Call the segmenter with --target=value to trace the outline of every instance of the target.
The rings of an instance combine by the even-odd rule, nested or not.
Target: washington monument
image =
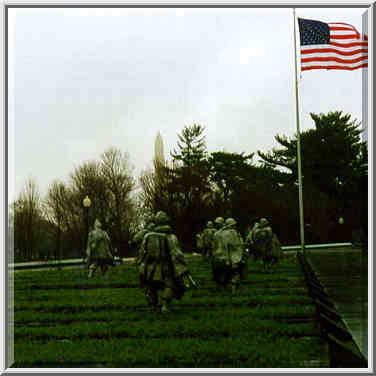
[[[164,150],[163,145],[163,141],[160,132],[158,131],[155,142],[155,156],[154,158],[156,162],[157,160],[160,164],[165,165]]]

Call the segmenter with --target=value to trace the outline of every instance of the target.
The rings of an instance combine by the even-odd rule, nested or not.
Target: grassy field
[[[191,272],[200,289],[188,291],[181,301],[174,300],[171,306],[171,313],[164,315],[153,312],[147,307],[143,292],[139,289],[136,268],[134,264],[123,264],[111,269],[104,279],[98,275],[92,280],[87,280],[85,268],[15,272],[15,324],[14,367],[85,367],[156,368],[160,367],[241,368],[328,367],[326,343],[320,338],[319,330],[314,320],[315,307],[307,294],[302,276],[294,256],[283,259],[275,274],[264,273],[261,262],[250,261],[248,265],[249,277],[236,296],[232,295],[230,290],[219,293],[211,277],[209,265],[203,262],[200,257],[187,257]]]

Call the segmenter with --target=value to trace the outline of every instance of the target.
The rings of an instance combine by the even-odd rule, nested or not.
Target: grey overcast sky
[[[177,135],[186,124],[199,123],[206,127],[206,140],[209,151],[247,152],[266,151],[277,145],[273,137],[278,133],[292,136],[296,130],[295,113],[293,28],[293,9],[253,8],[231,9],[129,9],[86,9],[10,8],[9,13],[9,196],[10,201],[22,190],[27,178],[34,177],[43,196],[54,179],[68,181],[69,173],[84,161],[98,158],[110,145],[127,152],[136,178],[143,169],[152,166],[155,137],[160,130],[164,143],[165,157],[176,147]],[[299,76],[301,130],[314,127],[308,114],[342,110],[360,121],[362,117],[362,69],[354,71],[306,71]],[[362,15],[366,9],[347,8],[297,9],[297,16],[328,22],[348,22],[362,32]]]

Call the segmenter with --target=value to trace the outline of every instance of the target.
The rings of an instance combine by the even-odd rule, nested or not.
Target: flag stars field
[[[298,20],[300,33],[301,55],[301,71],[316,69],[336,69],[351,70],[368,67],[368,42],[366,35],[361,36],[354,26],[343,22],[333,23],[327,23],[299,18]]]

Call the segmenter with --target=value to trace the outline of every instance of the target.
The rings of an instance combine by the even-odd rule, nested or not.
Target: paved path
[[[58,267],[59,263],[63,267],[81,266],[85,263],[82,258],[77,258],[73,259],[65,259],[60,261],[56,260],[42,261],[36,261],[16,263],[12,263],[8,264],[8,269],[12,269],[15,271],[29,269],[38,270],[42,268],[53,268]],[[336,244],[322,244],[306,245],[306,249],[313,249],[333,247],[346,247],[351,246],[351,243],[338,243]],[[300,245],[295,245],[293,246],[283,246],[282,249],[285,253],[294,253],[300,249]],[[122,258],[122,262],[130,262],[134,261],[134,257],[130,257],[126,258]],[[191,254],[185,254],[192,256],[200,256],[200,253],[193,253]],[[115,262],[119,262],[119,258],[115,258]]]
[[[58,261],[46,261],[44,262],[38,261],[34,262],[29,262],[9,264],[7,268],[12,269],[16,272],[25,271],[40,271],[41,269],[45,270],[49,270],[54,269],[58,267],[59,263]],[[84,267],[86,264],[81,257],[78,259],[71,259],[61,260],[60,263],[63,269],[72,268]],[[134,262],[134,257],[130,257],[128,258],[122,258],[122,262],[126,262],[130,263]],[[115,263],[120,263],[119,259],[115,259]]]

